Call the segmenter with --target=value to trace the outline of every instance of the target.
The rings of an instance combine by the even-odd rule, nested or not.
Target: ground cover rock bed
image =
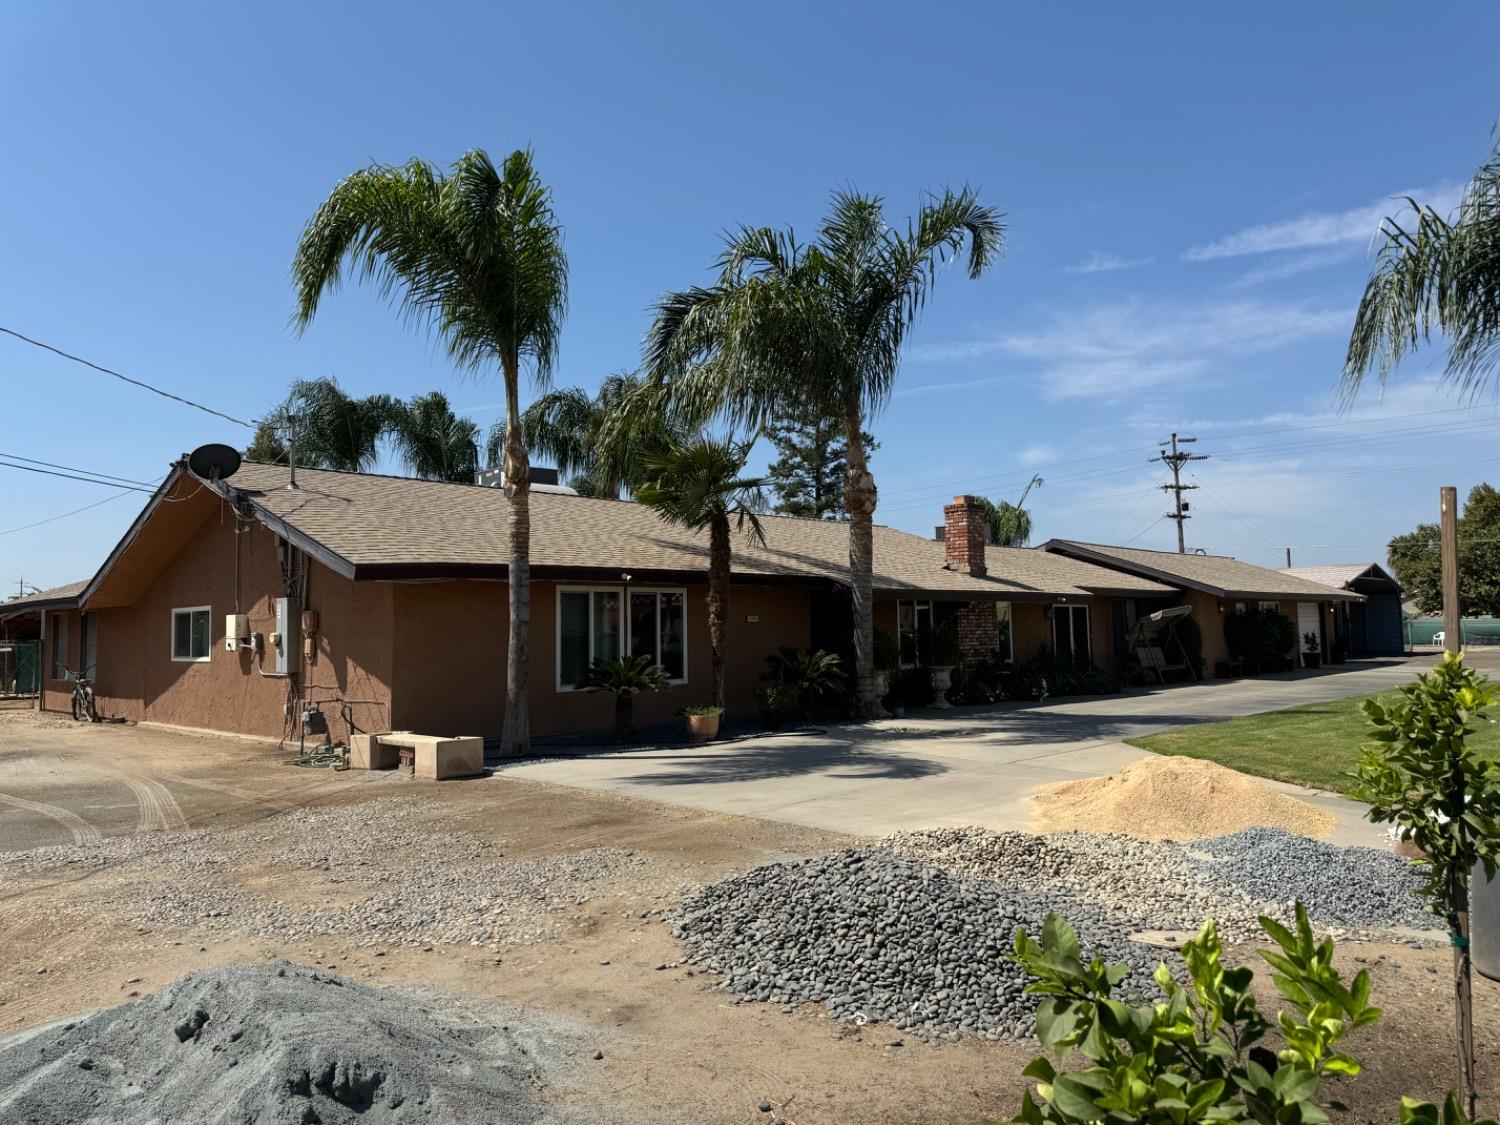
[[[73,1021],[49,1025],[0,1040],[0,1119],[18,1125],[155,1125],[159,1122],[229,1123],[256,1122],[262,1125],[394,1125],[398,1123],[527,1125],[555,1120],[537,1093],[576,1050],[560,1032],[472,1018],[444,1005],[284,963],[229,966],[188,975],[153,995]]]
[[[1318,926],[1346,937],[1381,936],[1410,927],[1431,929],[1414,896],[1415,876],[1408,862],[1372,849],[1340,849],[1275,829],[1258,829],[1185,845],[1074,832],[1046,836],[957,828],[898,834],[871,848],[851,849],[812,859],[766,865],[688,894],[670,921],[689,962],[719,974],[719,988],[748,1000],[787,1004],[823,1003],[829,1016],[858,1023],[885,1021],[897,1033],[927,1040],[1023,1037],[1033,1032],[1034,1003],[1021,993],[1027,979],[1008,957],[1017,927],[1037,935],[1049,911],[1064,915],[1077,929],[1086,955],[1131,966],[1125,992],[1140,998],[1156,994],[1150,974],[1161,960],[1180,968],[1175,953],[1135,940],[1144,930],[1196,931],[1206,917],[1215,917],[1228,941],[1255,937],[1257,916],[1292,917],[1291,893],[1301,895]]]
[[[89,915],[141,925],[193,927],[284,940],[333,935],[347,937],[354,946],[507,943],[544,940],[553,935],[557,914],[607,893],[622,881],[656,883],[665,892],[679,883],[658,870],[651,860],[623,848],[595,848],[541,857],[508,858],[503,843],[433,827],[429,809],[397,796],[350,807],[293,810],[244,828],[114,837],[96,843],[50,847],[6,856],[16,875],[92,870],[112,874],[85,902]],[[270,872],[257,880],[251,876],[269,865]]]

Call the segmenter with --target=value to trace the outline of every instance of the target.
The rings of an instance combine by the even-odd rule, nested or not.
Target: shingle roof
[[[1042,548],[1110,566],[1117,566],[1138,574],[1224,596],[1256,597],[1263,596],[1299,600],[1342,598],[1361,601],[1363,596],[1333,589],[1323,584],[1280,571],[1261,567],[1226,556],[1177,553],[1052,539]]]
[[[1376,563],[1367,562],[1351,564],[1337,564],[1283,568],[1282,573],[1338,589],[1346,589],[1350,583],[1367,576],[1395,583],[1395,579]]]
[[[244,495],[274,528],[283,525],[332,553],[359,577],[502,572],[507,558],[507,498],[501,489],[364,474],[298,469],[298,490],[288,490],[286,467],[247,462],[227,484]],[[534,571],[587,570],[701,572],[707,567],[707,536],[667,524],[649,510],[635,503],[533,492],[530,558]],[[874,583],[876,590],[990,597],[1084,596],[1101,591],[1146,595],[1173,593],[1172,587],[1034,549],[988,549],[989,576],[978,578],[946,568],[943,543],[876,525]],[[845,581],[848,567],[847,523],[766,515],[764,547],[735,535],[733,571],[737,577]]]
[[[0,603],[0,616],[8,616],[17,612],[50,607],[54,605],[67,605],[75,600],[87,585],[88,580],[82,580],[5,601]]]

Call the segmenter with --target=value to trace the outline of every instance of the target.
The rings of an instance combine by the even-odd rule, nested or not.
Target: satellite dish
[[[191,453],[188,460],[188,466],[195,475],[205,480],[222,480],[232,476],[241,466],[241,456],[237,450],[225,444],[212,443],[200,446]]]

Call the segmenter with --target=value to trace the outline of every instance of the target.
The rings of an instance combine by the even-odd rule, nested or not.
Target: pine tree
[[[772,510],[779,514],[810,518],[843,520],[847,518],[843,495],[846,460],[846,443],[842,421],[823,417],[810,420],[782,419],[768,426],[765,434],[776,448],[778,456],[769,466],[765,481],[778,499]],[[878,444],[867,432],[863,436],[868,453],[878,448]]]

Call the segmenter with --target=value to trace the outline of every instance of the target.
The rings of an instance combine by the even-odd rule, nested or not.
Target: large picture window
[[[209,660],[211,639],[210,621],[211,607],[204,606],[172,609],[172,660],[180,662],[205,662]]]
[[[568,691],[584,688],[594,660],[644,655],[662,666],[673,683],[687,683],[685,609],[686,599],[684,590],[637,589],[560,587],[558,592],[557,633],[557,690]]]

